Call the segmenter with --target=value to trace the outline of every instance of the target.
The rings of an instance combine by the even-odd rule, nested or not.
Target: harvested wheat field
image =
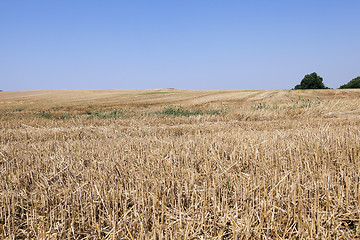
[[[296,239],[351,239],[360,237],[360,90],[250,91],[200,91],[169,89],[145,90],[72,90],[0,92],[0,236],[4,239]]]

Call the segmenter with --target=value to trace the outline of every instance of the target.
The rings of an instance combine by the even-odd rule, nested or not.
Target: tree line
[[[323,84],[323,78],[319,76],[318,75],[316,72],[313,72],[313,73],[305,75],[305,76],[300,83],[294,87],[295,90],[302,89],[330,89]],[[339,89],[345,89],[356,88],[360,88],[360,76],[358,76],[347,83],[343,85],[340,86]]]

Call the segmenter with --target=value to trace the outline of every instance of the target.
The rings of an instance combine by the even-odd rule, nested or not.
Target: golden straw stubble
[[[200,91],[163,89],[159,90],[129,90],[79,91],[75,97],[72,91],[54,91],[46,98],[46,90],[39,95],[25,92],[4,92],[0,97],[0,234],[3,239],[57,239],[67,238],[86,239],[224,239],[295,238],[299,239],[352,238],[360,237],[359,226],[360,118],[360,90],[287,91]]]

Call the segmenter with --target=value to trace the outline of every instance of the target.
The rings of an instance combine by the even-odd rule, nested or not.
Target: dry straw
[[[323,91],[219,92],[162,91],[158,94],[130,92],[119,97],[103,94],[100,100],[91,104],[79,101],[75,103],[58,98],[54,103],[46,99],[36,103],[36,95],[27,105],[19,95],[9,103],[10,96],[1,97],[0,134],[0,235],[2,239],[247,239],[350,239],[360,237],[359,221],[360,195],[359,179],[360,165],[360,136],[359,91],[327,90]],[[170,107],[190,114],[184,116],[166,111]]]

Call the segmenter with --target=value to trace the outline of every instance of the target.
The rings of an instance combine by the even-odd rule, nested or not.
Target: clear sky
[[[132,89],[155,88],[209,89],[290,89],[300,82],[305,74],[316,72],[323,77],[326,86],[336,88],[360,75],[360,0],[354,0],[224,0],[102,0],[0,0],[0,90],[73,89]]]

